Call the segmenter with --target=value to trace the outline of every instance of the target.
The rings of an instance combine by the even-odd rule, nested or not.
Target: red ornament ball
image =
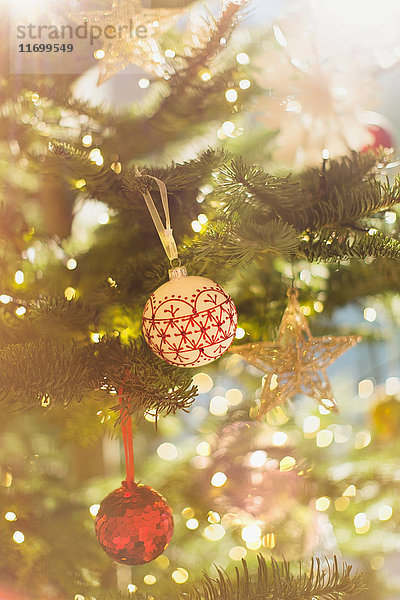
[[[220,285],[207,278],[196,276],[187,276],[184,267],[170,270],[170,280],[155,291],[150,297],[146,304],[143,315],[143,334],[150,348],[167,363],[184,367],[196,367],[210,362],[218,358],[228,349],[234,338],[237,326],[237,312],[233,301]]]
[[[95,522],[95,529],[98,540],[105,552],[116,562],[129,565],[140,565],[151,561],[158,557],[167,547],[173,534],[173,522],[172,511],[165,498],[152,488],[141,484],[128,484],[124,481],[121,487],[109,494],[101,503]]]

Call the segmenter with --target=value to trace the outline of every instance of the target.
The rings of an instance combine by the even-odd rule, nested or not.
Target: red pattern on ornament
[[[214,360],[223,354],[230,345],[236,332],[237,322],[237,312],[232,300],[219,285],[215,283],[215,287],[204,287],[195,291],[191,298],[173,295],[158,301],[154,293],[149,299],[146,305],[143,316],[143,332],[147,342],[153,351],[168,363],[186,366],[195,366],[200,360],[205,362]],[[209,303],[209,308],[202,308]]]

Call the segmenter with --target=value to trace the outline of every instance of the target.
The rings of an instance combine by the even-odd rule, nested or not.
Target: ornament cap
[[[185,266],[179,266],[169,270],[169,279],[172,280],[181,279],[187,276],[187,270]]]

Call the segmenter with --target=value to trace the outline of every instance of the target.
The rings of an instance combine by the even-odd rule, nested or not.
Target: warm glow
[[[225,416],[229,410],[229,406],[227,401],[225,397],[221,396],[216,396],[211,399],[210,403],[209,408],[210,413],[215,416]]]
[[[238,99],[238,94],[236,90],[232,88],[229,88],[225,93],[225,97],[228,102],[233,103]]]
[[[150,85],[150,80],[146,78],[142,78],[138,80],[138,85],[141,89],[145,89],[149,87]]]
[[[14,512],[10,511],[9,511],[5,513],[5,517],[4,518],[8,521],[15,521],[17,518],[16,514]]]
[[[210,391],[212,389],[213,385],[213,381],[211,377],[207,374],[205,373],[197,373],[193,378],[193,384],[197,386],[198,388],[199,394],[206,393]]]
[[[209,456],[211,452],[211,448],[209,443],[204,441],[198,444],[196,448],[197,454],[199,454],[201,456]]]
[[[24,283],[24,274],[22,270],[17,270],[14,277],[15,281],[16,284],[21,285]]]
[[[178,584],[182,584],[186,582],[188,580],[189,576],[188,571],[185,569],[180,567],[174,571],[171,576],[174,581]]]
[[[288,438],[287,434],[283,432],[279,431],[274,433],[272,438],[272,442],[274,446],[281,446],[285,444]]]
[[[246,542],[252,543],[253,542],[257,542],[260,538],[262,533],[260,528],[258,525],[254,524],[250,524],[243,527],[241,535],[243,540]]]
[[[237,561],[241,560],[245,558],[247,554],[247,550],[244,547],[240,546],[234,546],[229,552],[229,557],[233,560]]]
[[[155,584],[157,580],[155,576],[149,574],[144,576],[143,580],[146,585],[153,585]]]
[[[194,530],[198,528],[199,524],[198,520],[194,518],[190,518],[186,523],[186,527],[191,530]]]
[[[100,504],[94,504],[90,506],[89,511],[92,516],[96,517],[100,508]]]
[[[204,529],[204,536],[207,539],[211,541],[217,541],[221,540],[224,536],[225,534],[225,530],[223,526],[219,524],[211,524]]]
[[[246,332],[245,331],[242,327],[237,327],[236,333],[235,335],[236,339],[242,339],[244,337]]]
[[[325,511],[329,508],[330,504],[330,499],[327,497],[321,497],[317,499],[315,504],[316,508],[316,510],[321,512]]]
[[[227,480],[227,476],[222,472],[217,472],[212,476],[211,481],[211,485],[215,487],[221,487],[225,484]]]
[[[158,456],[163,460],[172,461],[176,459],[178,455],[178,453],[177,449],[174,444],[170,443],[163,443],[158,447],[157,452]]]
[[[20,531],[15,531],[13,535],[13,541],[14,539],[15,543],[20,544],[24,542],[25,538],[24,534]]]

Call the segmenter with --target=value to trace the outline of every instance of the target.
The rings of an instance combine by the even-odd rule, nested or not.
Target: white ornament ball
[[[150,348],[160,357],[168,363],[184,367],[196,367],[210,362],[218,358],[228,349],[234,338],[237,326],[237,312],[233,301],[220,285],[207,278],[199,276],[185,276],[186,270],[181,267],[170,271],[170,280],[155,291],[147,301],[143,315],[143,334]]]

